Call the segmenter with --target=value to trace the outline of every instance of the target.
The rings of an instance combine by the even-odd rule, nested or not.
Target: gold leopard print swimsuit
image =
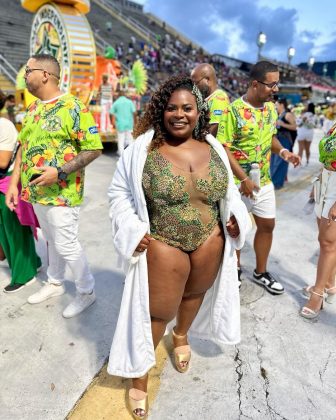
[[[145,194],[149,215],[151,232],[151,236],[172,246],[187,252],[194,251],[207,239],[220,219],[218,201],[226,196],[228,184],[228,174],[227,169],[215,150],[211,146],[209,164],[195,172],[184,171],[174,165],[162,155],[157,148],[149,152],[144,168],[142,182]]]

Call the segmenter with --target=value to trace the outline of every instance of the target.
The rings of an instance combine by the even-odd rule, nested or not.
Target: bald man
[[[228,96],[224,90],[218,88],[216,73],[214,67],[207,63],[203,63],[196,66],[191,73],[191,78],[196,86],[198,87],[201,92],[204,99],[208,102],[210,117],[210,132],[215,138],[217,135],[218,127],[221,122],[223,127],[223,121],[224,115],[227,111],[230,104]],[[239,181],[246,181],[246,175],[228,147],[223,145],[226,151],[232,171]],[[238,265],[238,274],[239,288],[241,285],[241,279],[242,271]]]
[[[194,83],[200,90],[204,99],[207,101],[209,107],[210,117],[210,133],[215,137],[216,137],[219,124],[225,111],[230,103],[229,98],[226,92],[218,87],[215,69],[209,63],[203,63],[196,66],[191,73],[191,77]]]

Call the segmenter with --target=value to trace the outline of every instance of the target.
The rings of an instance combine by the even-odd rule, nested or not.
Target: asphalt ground
[[[317,228],[313,215],[305,215],[303,210],[311,188],[310,181],[320,168],[317,158],[317,140],[323,134],[316,129],[310,165],[289,170],[289,181],[283,189],[277,192],[277,221],[268,269],[282,280],[286,290],[284,295],[273,296],[251,281],[254,265],[253,240],[254,230],[250,233],[242,254],[243,281],[241,296],[242,341],[238,345],[220,347],[208,341],[191,339],[192,361],[188,374],[180,374],[174,369],[171,358],[171,337],[165,336],[157,350],[157,367],[150,372],[149,398],[151,409],[149,415],[150,420],[201,419],[212,420],[241,419],[332,420],[336,418],[335,378],[336,364],[335,305],[326,305],[317,322],[307,321],[298,316],[298,311],[305,301],[300,292],[303,287],[314,282],[318,255]],[[117,268],[111,237],[106,194],[116,163],[115,146],[111,147],[87,169],[85,202],[81,214],[80,237],[96,279],[97,302],[80,316],[67,320],[62,318],[61,312],[74,295],[75,289],[69,272],[66,281],[67,294],[36,305],[26,304],[26,298],[40,287],[40,282],[46,280],[45,270],[38,274],[38,282],[14,294],[8,295],[0,293],[0,368],[1,375],[0,420],[55,420],[67,418],[84,420],[131,419],[130,415],[125,408],[128,380],[109,376],[106,372],[106,363],[120,304],[124,278]],[[4,287],[9,282],[9,270],[4,266],[0,266],[0,286]],[[40,240],[38,247],[41,256],[45,259],[44,243]]]

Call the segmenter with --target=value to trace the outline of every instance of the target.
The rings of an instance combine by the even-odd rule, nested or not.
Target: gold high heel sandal
[[[176,369],[181,373],[186,373],[189,368],[190,361],[191,357],[191,350],[189,345],[182,345],[184,346],[179,346],[174,348],[174,357]],[[182,336],[175,333],[174,328],[172,331],[173,336],[178,339],[181,339],[186,337],[186,335]]]
[[[148,394],[145,392],[135,388],[131,388],[129,391],[128,397],[129,399],[129,403],[131,410],[133,418],[137,420],[143,420],[147,418],[148,410]]]
[[[323,308],[323,306],[324,294],[321,294],[314,291],[313,291],[311,287],[309,293],[312,294],[316,295],[322,298],[321,301],[321,305],[319,310],[315,311],[305,306],[300,310],[299,315],[307,319],[314,319],[318,317],[320,312]]]

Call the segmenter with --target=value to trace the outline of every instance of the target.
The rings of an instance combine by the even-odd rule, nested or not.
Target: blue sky
[[[256,36],[262,30],[267,36],[267,42],[263,51],[264,56],[287,62],[287,53],[288,47],[293,46],[296,50],[296,54],[293,60],[294,64],[307,61],[310,56],[314,56],[316,61],[325,61],[336,60],[336,0],[330,0],[211,0],[136,0],[140,3],[144,4],[145,10],[158,16],[212,53],[219,53],[254,62],[257,55]]]

